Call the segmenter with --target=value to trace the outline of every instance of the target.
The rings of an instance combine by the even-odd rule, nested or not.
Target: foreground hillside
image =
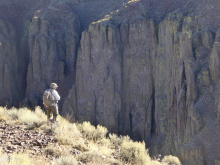
[[[81,124],[70,123],[65,119],[59,116],[58,122],[49,126],[46,125],[46,114],[38,107],[33,111],[23,108],[17,109],[13,108],[8,110],[2,107],[0,109],[0,147],[1,151],[0,156],[0,160],[1,164],[20,165],[31,165],[29,164],[38,165],[50,164],[61,165],[81,165],[85,164],[100,165],[113,164],[117,165],[130,164],[138,164],[157,165],[180,164],[178,158],[171,156],[166,156],[160,161],[154,160],[149,157],[148,152],[145,148],[145,142],[133,142],[128,136],[120,137],[114,134],[107,134],[108,132],[106,128],[99,125],[96,128],[88,122]]]

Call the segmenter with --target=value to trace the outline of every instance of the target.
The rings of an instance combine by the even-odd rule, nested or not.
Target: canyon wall
[[[14,28],[13,28],[11,24],[1,19],[0,20],[0,93],[1,91],[0,100],[0,104],[9,106],[9,107],[13,105],[18,105],[19,96],[18,85],[18,78],[17,74],[18,64],[18,60],[16,48],[16,32]]]
[[[152,154],[173,154],[179,156],[184,164],[213,164],[218,158],[218,152],[219,145],[215,143],[219,140],[219,112],[218,108],[219,104],[218,87],[215,82],[219,81],[218,66],[219,68],[218,37],[219,33],[215,35],[210,31],[202,27],[195,18],[185,17],[181,14],[169,14],[160,24],[155,25],[154,21],[145,19],[130,23],[124,23],[116,27],[100,23],[90,25],[88,29],[82,33],[81,44],[81,48],[78,54],[76,70],[76,82],[71,91],[63,106],[62,114],[72,116],[73,120],[80,122],[89,121],[93,124],[100,124],[107,127],[110,131],[121,134],[127,134],[136,140],[145,140],[147,146]],[[216,130],[214,135],[206,135],[214,130]]]
[[[26,98],[28,98],[29,103],[32,107],[34,106],[41,105],[41,99],[43,91],[48,88],[51,82],[55,82],[59,83],[63,81],[68,73],[75,71],[76,55],[78,47],[79,39],[79,33],[80,27],[79,22],[76,15],[72,13],[59,12],[55,10],[45,12],[40,10],[37,10],[34,15],[31,22],[30,21],[28,40],[29,62],[27,74],[27,79]]]

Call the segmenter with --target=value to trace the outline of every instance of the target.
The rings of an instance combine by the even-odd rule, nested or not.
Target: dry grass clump
[[[84,136],[85,137],[90,140],[93,140],[94,133],[96,129],[93,125],[90,124],[90,122],[83,122],[83,123],[78,125],[78,128],[79,130]]]
[[[145,143],[143,142],[134,142],[130,140],[131,141],[124,140],[121,146],[121,151],[120,155],[121,159],[127,163],[132,164],[138,164],[143,165],[148,163],[146,162],[150,162],[151,160],[145,147]]]
[[[35,127],[40,127],[42,125],[46,123],[47,118],[45,114],[40,107],[36,107],[35,110],[36,111],[32,111],[26,108],[22,108],[16,111],[18,111],[18,119],[20,124],[33,125],[37,126]]]
[[[34,164],[27,154],[14,154],[10,156],[10,162],[9,160],[8,165],[34,165]]]
[[[91,150],[89,148],[84,145],[86,144],[76,144],[72,146],[73,148],[83,152]]]
[[[119,148],[117,147],[121,146],[124,141],[130,141],[130,137],[128,136],[119,136],[115,134],[109,134],[109,138],[111,143],[111,147],[112,146],[115,148]]]
[[[156,160],[152,160],[149,155],[148,152],[145,147],[145,143],[143,142],[134,142],[131,140],[125,139],[127,140],[124,140],[121,146],[120,157],[122,160],[128,164],[135,165],[166,165]]]
[[[59,157],[59,158],[54,160],[53,163],[53,165],[78,165],[78,161],[72,156],[62,156],[64,157]]]
[[[53,146],[49,146],[45,148],[44,147],[44,151],[45,155],[51,155],[53,157],[57,158],[61,156],[62,154],[60,150]]]
[[[80,154],[79,156],[78,154],[77,160],[83,163],[91,165],[103,165],[108,164],[121,165],[122,163],[117,160],[107,157],[104,155],[103,155],[96,151],[88,151],[90,152],[85,152]]]
[[[80,138],[81,138],[81,134],[76,125],[77,124],[73,124],[63,118],[64,117],[58,116],[58,125],[60,126],[56,126],[54,129],[54,132],[56,135],[57,140],[62,143],[62,144],[67,145],[75,144],[76,140]]]
[[[97,140],[105,138],[107,133],[108,133],[108,132],[107,128],[104,127],[100,125],[98,125],[96,130],[95,139]]]
[[[133,165],[160,165],[161,163],[157,161],[151,160],[151,158],[149,156],[148,152],[145,147],[145,143],[143,142],[135,142],[131,140],[129,136],[118,136],[115,134],[109,134],[109,138],[111,143],[111,147],[115,148],[117,152],[116,153],[117,157],[125,163],[128,164]]]
[[[83,163],[88,163],[94,161],[98,162],[96,163],[100,162],[103,162],[103,159],[105,158],[101,157],[103,156],[98,153],[99,152],[90,151],[89,152],[85,152],[81,153],[77,158],[79,162],[80,161]]]
[[[167,164],[170,165],[181,165],[181,163],[177,157],[170,155],[168,156],[164,156],[164,159],[163,157],[162,162]]]
[[[3,165],[34,165],[33,161],[31,160],[27,154],[14,154],[10,155],[10,156],[6,154],[0,153],[0,163]]]
[[[21,109],[12,108],[7,110],[7,108],[5,107],[0,107],[0,120],[7,121],[9,123],[14,123],[23,124],[31,126],[33,125],[37,127],[38,127],[44,124],[46,120],[46,116],[44,112],[42,111],[40,107],[36,107],[35,111],[32,111],[26,108],[19,108]]]
[[[108,144],[106,144],[98,142],[91,141],[87,143],[89,150],[89,151],[93,152],[97,152],[98,153],[106,156],[107,157],[112,157],[112,156],[115,151],[115,150],[110,148]]]
[[[8,163],[8,158],[7,154],[2,153],[2,147],[0,150],[0,160],[1,164],[7,165]]]
[[[103,145],[109,147],[111,146],[111,142],[109,138],[103,138],[101,139],[100,139],[97,143],[101,145]]]
[[[7,112],[7,108],[5,107],[0,107],[0,121],[5,121],[9,120],[9,116]]]
[[[97,141],[105,137],[108,131],[107,128],[106,128],[102,126],[98,125],[96,129],[92,124],[91,126],[90,122],[83,122],[83,124],[79,124],[78,127],[78,128],[83,135],[89,140]]]
[[[19,116],[18,115],[18,110],[14,108],[8,110],[6,110],[8,119],[8,120],[12,120],[10,121],[14,120],[18,120]],[[5,110],[5,109],[4,108],[4,110]]]

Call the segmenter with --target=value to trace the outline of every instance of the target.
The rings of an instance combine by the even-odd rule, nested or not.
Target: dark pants
[[[53,116],[53,121],[56,121],[56,119],[58,115],[58,106],[56,103],[55,105],[46,107],[47,111],[47,119],[50,120],[51,114],[52,112]]]

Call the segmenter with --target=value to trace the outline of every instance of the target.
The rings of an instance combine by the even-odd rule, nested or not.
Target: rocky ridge
[[[9,155],[14,153],[15,154],[20,154],[24,153],[29,155],[29,156],[33,158],[38,158],[36,157],[40,156],[44,157],[44,161],[43,159],[42,162],[50,162],[54,158],[50,155],[46,155],[44,151],[44,148],[48,147],[50,145],[55,145],[56,143],[56,139],[54,135],[50,134],[46,134],[41,131],[37,130],[30,130],[24,125],[10,125],[4,122],[0,122],[0,144],[2,148],[2,152],[7,154]]]
[[[1,164],[36,164],[34,165],[42,164],[46,165],[57,164],[75,164],[79,165],[90,164],[114,164],[118,165],[130,163],[133,164],[162,164],[167,165],[168,162],[173,164],[174,162],[180,164],[179,159],[173,156],[168,156],[168,159],[162,159],[162,157],[155,158],[150,158],[145,147],[145,142],[134,142],[127,136],[120,136],[113,134],[109,134],[107,129],[99,125],[97,127],[93,126],[88,122],[85,122],[81,124],[71,123],[64,118],[58,116],[57,121],[47,124],[47,117],[40,107],[36,107],[35,111],[32,111],[26,108],[15,109],[17,108],[8,109],[5,107],[0,107],[0,160]]]

